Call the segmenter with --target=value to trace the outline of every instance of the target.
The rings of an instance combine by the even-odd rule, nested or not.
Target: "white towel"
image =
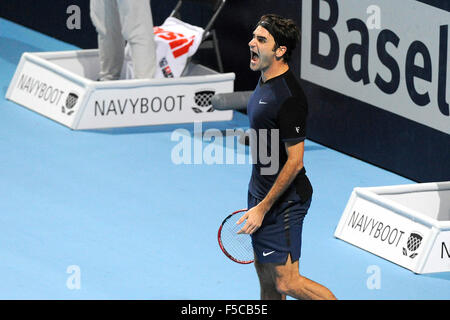
[[[156,48],[157,66],[155,74],[155,78],[164,78],[179,77],[184,69],[188,58],[195,54],[201,42],[204,31],[203,28],[191,25],[173,17],[168,17],[161,26],[154,27]],[[122,78],[129,79],[134,79],[133,65],[131,58],[130,46],[126,44],[125,51],[124,66],[122,72]]]

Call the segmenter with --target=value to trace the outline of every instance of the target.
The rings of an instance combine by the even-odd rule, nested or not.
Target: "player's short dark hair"
[[[261,26],[265,28],[273,37],[275,41],[275,46],[274,50],[281,46],[285,46],[287,49],[285,53],[282,57],[284,62],[288,62],[291,58],[292,52],[296,47],[300,39],[300,33],[299,29],[295,23],[292,19],[284,18],[278,15],[274,14],[268,14],[262,16],[259,21],[257,26]]]

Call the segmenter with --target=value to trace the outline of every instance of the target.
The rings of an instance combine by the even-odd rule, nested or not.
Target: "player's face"
[[[272,50],[275,46],[275,41],[273,37],[265,28],[259,26],[254,30],[252,39],[249,43],[250,53],[250,69],[254,71],[261,71],[263,72],[269,68],[275,60],[275,52]]]

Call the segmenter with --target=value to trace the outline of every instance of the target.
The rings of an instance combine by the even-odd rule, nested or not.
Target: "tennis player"
[[[247,105],[247,110],[251,128],[258,133],[266,133],[264,141],[260,141],[264,135],[256,134],[256,141],[251,141],[251,148],[259,147],[257,160],[253,166],[248,195],[248,211],[237,223],[245,223],[239,233],[251,234],[255,258],[255,265],[261,288],[261,299],[286,299],[287,295],[297,299],[336,299],[329,289],[298,274],[303,220],[310,206],[313,191],[303,165],[304,143],[306,135],[307,101],[302,89],[289,67],[288,62],[299,39],[299,30],[293,21],[273,14],[262,16],[253,33],[253,37],[249,43],[250,53],[250,70],[261,72],[261,77]],[[267,167],[267,161],[262,161],[260,154],[266,155],[271,150],[279,151],[277,155],[270,154],[271,158],[279,156],[279,168],[275,174],[265,174],[263,169]],[[263,153],[260,146],[265,144],[267,148]]]

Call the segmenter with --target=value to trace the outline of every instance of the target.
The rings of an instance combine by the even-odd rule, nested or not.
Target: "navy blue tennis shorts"
[[[311,203],[311,198],[303,204],[299,201],[294,201],[276,202],[274,206],[267,212],[261,226],[256,232],[251,235],[255,258],[260,263],[274,263],[285,264],[290,253],[292,262],[299,260],[301,253],[301,244],[303,220],[306,215]],[[248,207],[249,209],[257,205],[261,201],[249,193],[248,196]]]

